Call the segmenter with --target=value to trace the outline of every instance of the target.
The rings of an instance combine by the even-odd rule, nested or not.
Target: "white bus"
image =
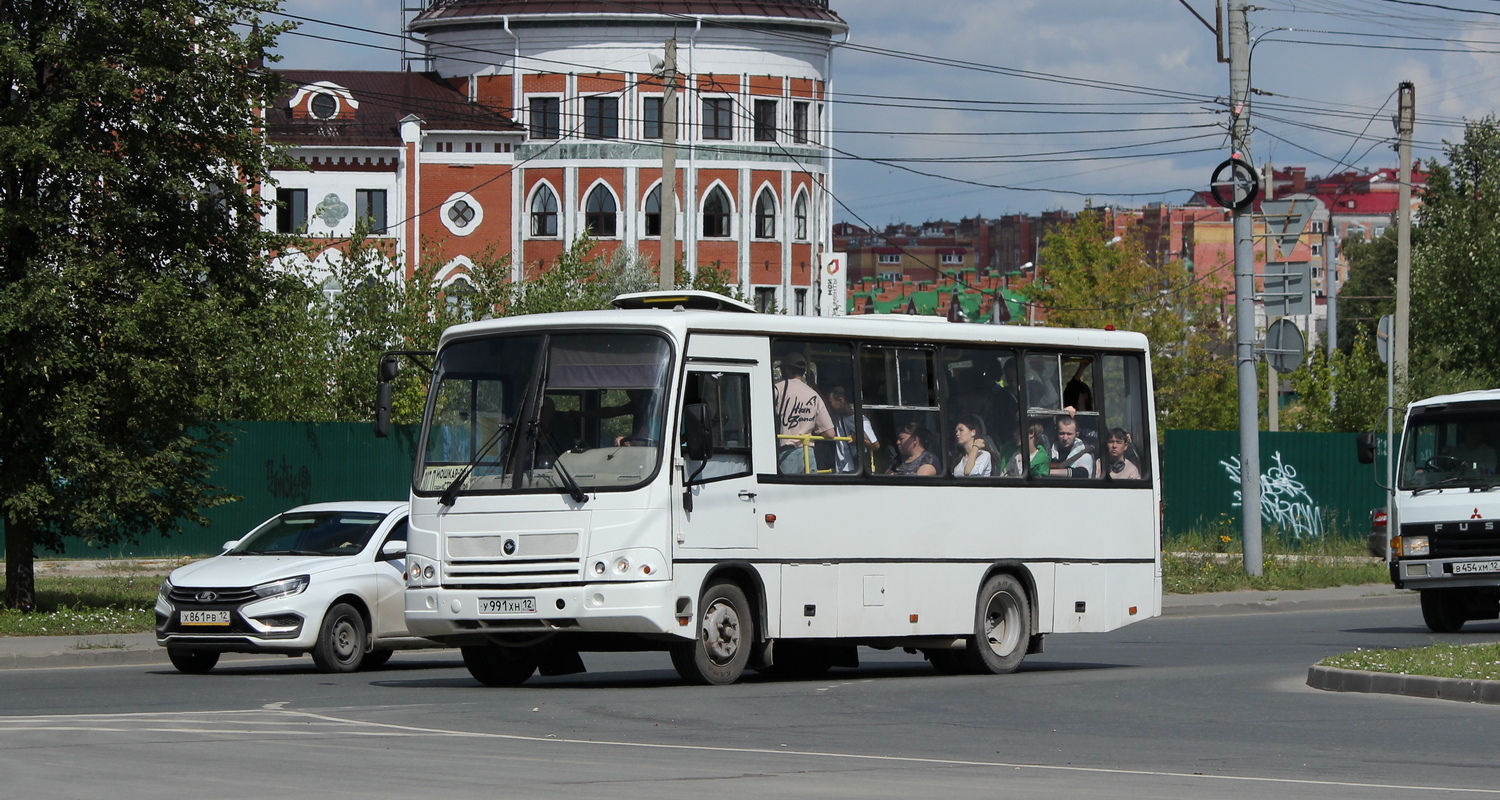
[[[961,324],[903,316],[809,317],[766,315],[716,294],[677,292],[621,296],[614,310],[507,317],[446,330],[436,352],[411,493],[406,619],[411,633],[460,647],[471,675],[486,685],[517,685],[530,677],[583,671],[580,651],[667,650],[680,676],[692,683],[731,684],[747,669],[804,674],[857,664],[858,646],[921,652],[940,672],[1013,672],[1047,633],[1107,631],[1160,614],[1159,475],[1146,338],[1137,333]],[[394,354],[382,360],[381,381],[395,377]],[[388,414],[390,388],[384,383],[377,417]]]
[[[1500,473],[1496,445],[1500,445],[1500,390],[1486,390],[1439,396],[1415,401],[1408,408],[1388,510],[1387,534],[1391,537],[1385,551],[1394,586],[1419,591],[1424,622],[1433,632],[1448,633],[1459,631],[1467,621],[1500,618],[1500,492]],[[1367,433],[1360,438],[1360,461],[1371,464],[1376,458],[1376,437]]]

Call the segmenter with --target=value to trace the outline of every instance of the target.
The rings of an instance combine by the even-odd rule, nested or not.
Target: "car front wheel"
[[[331,607],[324,618],[312,656],[319,671],[326,673],[345,673],[357,671],[364,660],[367,635],[364,619],[354,607],[344,603],[338,603]]]
[[[220,657],[218,652],[180,648],[168,648],[167,651],[170,662],[179,671],[186,674],[201,674],[208,673],[217,663]]]

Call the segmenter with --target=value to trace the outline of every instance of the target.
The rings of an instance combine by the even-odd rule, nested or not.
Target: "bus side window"
[[[707,462],[686,461],[686,476],[695,483],[750,474],[752,470],[750,441],[749,396],[749,377],[746,373],[723,372],[690,372],[686,383],[684,405],[699,403],[707,405],[712,447],[711,454]]]
[[[773,417],[771,424],[776,436],[779,473],[828,476],[856,473],[867,459],[860,454],[866,445],[865,437],[856,435],[852,402],[854,395],[852,350],[849,344],[817,340],[795,340],[779,339],[772,343],[773,365]]]
[[[990,477],[1025,477],[1030,452],[1021,440],[1019,405],[1017,390],[1017,358],[1014,352],[1005,350],[955,347],[943,348],[941,358],[947,393],[943,402],[947,423],[941,434],[944,448],[956,459],[965,456],[955,441],[955,429],[959,423],[971,428],[977,423],[981,449],[989,453],[992,466]]]
[[[861,349],[861,386],[859,409],[871,422],[880,442],[880,452],[873,466],[874,471],[887,474],[916,475],[947,474],[947,461],[943,456],[952,433],[945,438],[937,402],[937,373],[933,351],[927,348],[887,345],[864,345]],[[921,444],[902,444],[912,438],[916,434]]]
[[[1155,444],[1151,439],[1146,421],[1146,398],[1143,365],[1139,356],[1105,355],[1103,359],[1103,408],[1105,424],[1101,434],[1102,476],[1110,480],[1149,478],[1151,474],[1151,451]]]
[[[1058,355],[1051,353],[1040,354],[1034,352],[1026,357],[1026,369],[1025,384],[1027,405],[1032,411],[1061,410],[1062,406],[1061,387],[1061,371]]]

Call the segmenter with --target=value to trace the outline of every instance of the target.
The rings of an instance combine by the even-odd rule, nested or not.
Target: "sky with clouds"
[[[851,26],[850,43],[834,55],[835,194],[841,203],[835,218],[876,224],[1081,208],[1085,204],[1183,203],[1227,154],[1224,132],[1228,65],[1217,63],[1214,36],[1187,8],[1213,21],[1213,0],[832,0],[832,7]],[[1486,0],[1258,0],[1250,18],[1254,40],[1251,84],[1257,91],[1251,156],[1258,165],[1306,166],[1310,175],[1396,166],[1391,119],[1398,82],[1414,81],[1417,97],[1416,157],[1440,157],[1443,142],[1462,138],[1462,121],[1490,115],[1500,103],[1500,2]],[[398,69],[402,0],[287,0],[281,10],[301,27],[281,39],[279,67],[309,69]]]

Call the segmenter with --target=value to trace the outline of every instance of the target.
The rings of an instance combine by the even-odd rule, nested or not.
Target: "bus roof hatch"
[[[612,302],[615,308],[629,310],[654,308],[671,310],[678,307],[691,310],[709,310],[745,313],[757,313],[755,308],[743,302],[715,293],[698,290],[683,290],[679,291],[658,291],[631,293],[617,296]]]

